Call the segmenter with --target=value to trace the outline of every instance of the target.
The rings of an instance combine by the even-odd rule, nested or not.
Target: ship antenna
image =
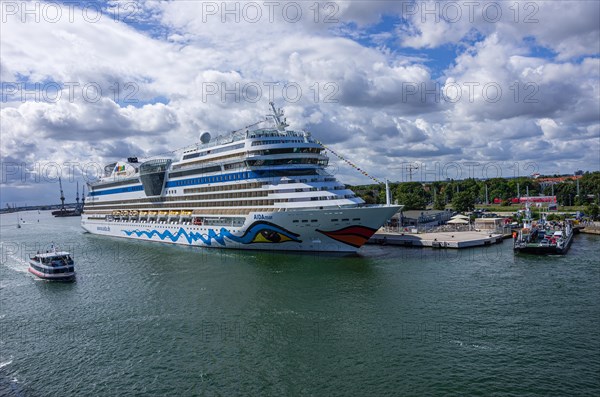
[[[274,102],[269,102],[270,105],[273,112],[273,116],[278,125],[280,124],[280,119],[277,111],[274,105]]]
[[[284,115],[283,110],[280,108],[276,109],[274,103],[275,102],[269,102],[270,105],[273,112],[272,116],[274,119],[276,123],[278,130],[282,131],[288,126],[286,118],[282,120],[282,116]]]

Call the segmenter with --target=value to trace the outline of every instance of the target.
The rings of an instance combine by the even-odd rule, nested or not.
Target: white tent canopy
[[[469,218],[470,217],[460,214],[454,216],[450,219],[463,219],[468,220]]]
[[[466,219],[457,218],[453,218],[446,223],[451,224],[469,224],[469,221],[465,220]]]

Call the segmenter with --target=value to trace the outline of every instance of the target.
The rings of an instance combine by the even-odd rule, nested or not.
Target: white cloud
[[[598,162],[593,150],[599,147],[600,80],[598,2],[519,2],[519,20],[515,22],[509,3],[502,3],[503,19],[492,24],[478,12],[472,22],[465,17],[454,23],[421,18],[410,2],[368,1],[320,2],[316,23],[314,2],[301,3],[303,16],[295,23],[282,14],[283,2],[270,22],[264,7],[261,22],[253,23],[244,15],[238,23],[230,14],[223,23],[219,12],[206,14],[211,4],[221,7],[221,2],[166,2],[146,1],[124,23],[107,16],[92,24],[76,11],[72,22],[65,18],[56,23],[21,22],[18,15],[3,15],[0,53],[3,88],[27,84],[7,98],[3,90],[1,145],[3,161],[18,161],[88,159],[102,163],[133,154],[152,155],[191,144],[203,130],[217,134],[240,128],[264,117],[270,88],[294,127],[304,127],[373,174],[392,177],[404,161],[536,161],[551,157],[576,169]],[[35,83],[59,82],[64,87],[60,101],[35,96]],[[444,87],[460,87],[461,100],[454,102],[422,90]],[[445,71],[436,64],[441,46],[450,46],[457,53]],[[285,84],[301,86],[302,94],[297,102],[285,101]],[[369,182],[346,167],[340,167],[341,178],[351,183]],[[97,84],[104,96],[92,101],[84,90],[85,85]],[[563,137],[589,149],[575,158]],[[494,86],[483,92],[486,83],[496,83],[503,91],[498,101],[490,101]],[[262,91],[255,103],[239,94],[256,94],[257,86]],[[539,23],[524,23],[524,18],[533,10]],[[370,36],[379,47],[366,46],[361,40]],[[472,101],[467,83],[476,83]],[[110,2],[115,7],[125,7],[129,2]],[[22,101],[20,95],[26,89],[29,94]],[[223,97],[223,87],[233,91]],[[206,89],[219,89],[212,96]],[[75,86],[71,93],[64,84]]]
[[[474,30],[485,36],[497,33],[518,43],[529,37],[534,37],[537,44],[544,46],[558,53],[558,59],[563,60],[586,55],[598,54],[598,39],[600,32],[598,21],[600,17],[600,3],[595,1],[521,1],[501,2],[489,0],[478,2],[446,2],[429,0],[416,2],[405,15],[411,24],[398,27],[397,33],[403,45],[418,48],[434,48],[449,43],[456,43],[469,37]]]

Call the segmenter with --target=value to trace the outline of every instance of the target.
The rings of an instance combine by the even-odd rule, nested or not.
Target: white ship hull
[[[355,252],[390,218],[399,210],[402,206],[367,206],[352,208],[324,209],[252,213],[247,216],[243,226],[220,225],[216,226],[170,223],[146,223],[138,220],[130,221],[111,221],[94,219],[82,214],[82,227],[87,231],[94,234],[148,241],[177,244],[200,247],[246,249],[330,252]]]

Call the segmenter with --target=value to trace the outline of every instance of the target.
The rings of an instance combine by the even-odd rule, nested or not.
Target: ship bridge
[[[166,174],[171,164],[172,160],[170,159],[155,159],[144,162],[140,166],[140,180],[142,183],[146,196],[157,196],[161,195],[164,187]]]

